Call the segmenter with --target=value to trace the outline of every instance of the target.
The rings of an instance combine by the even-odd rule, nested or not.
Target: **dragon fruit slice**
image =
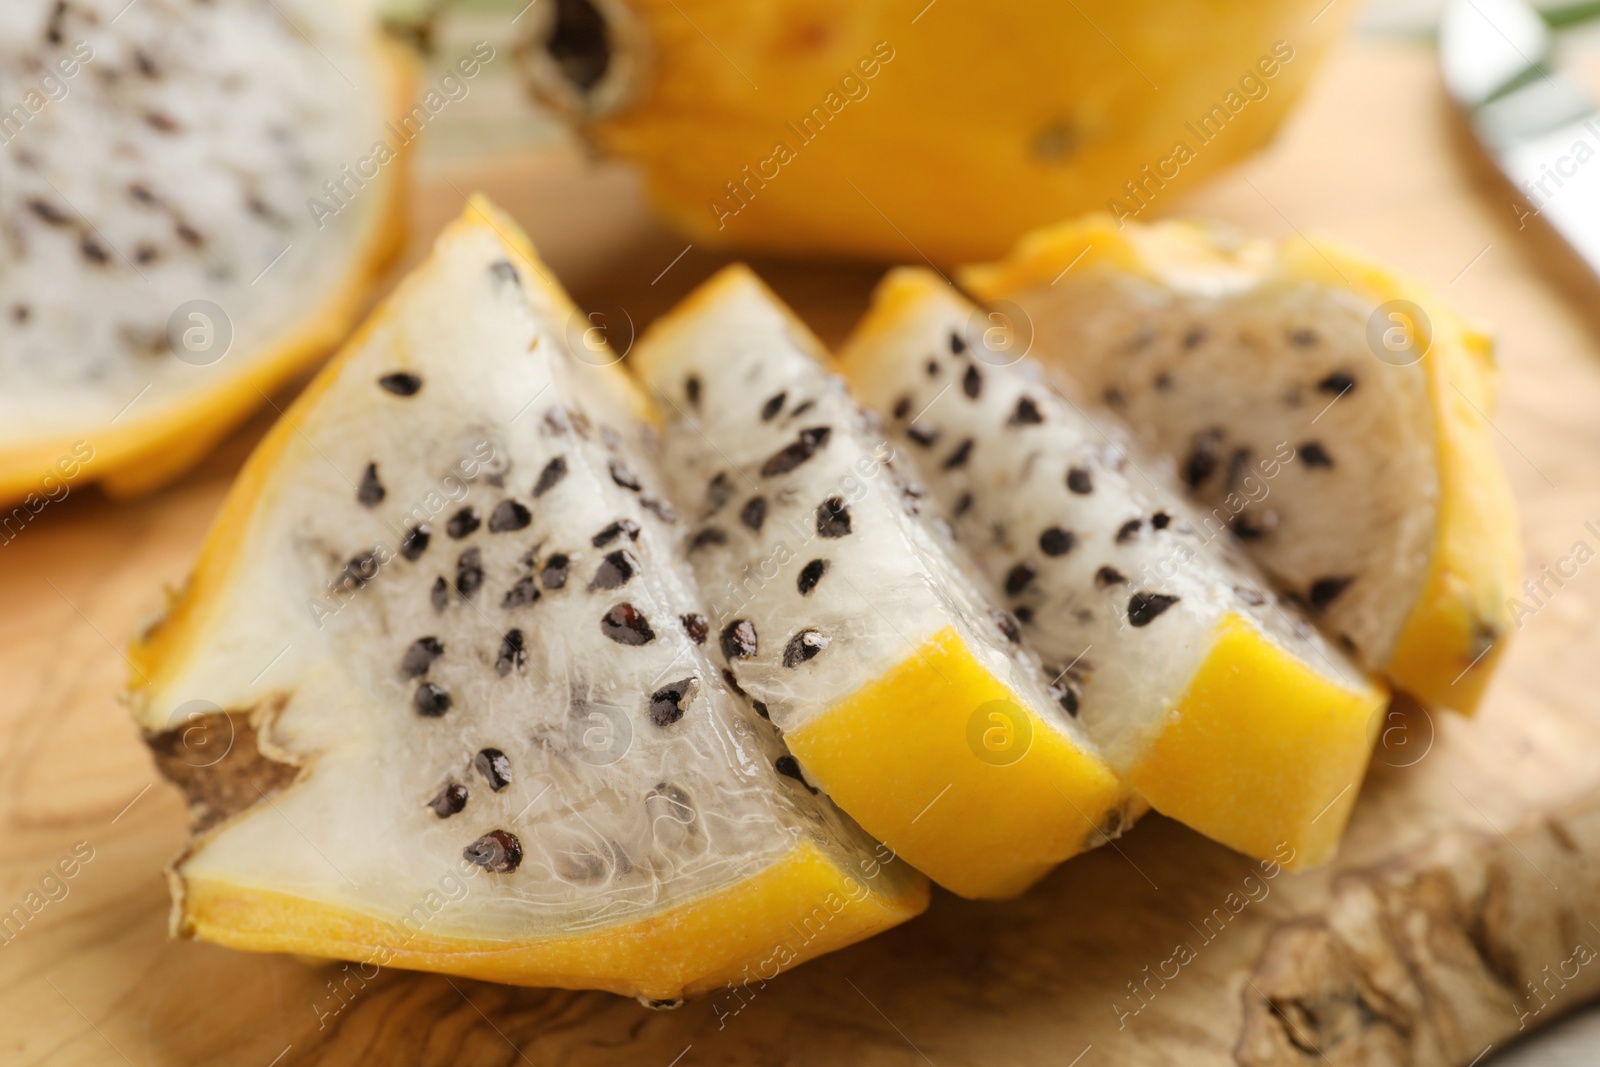
[[[871,311],[843,351],[841,363],[861,399],[889,415],[889,432],[926,473],[929,494],[1020,622],[1023,635],[1068,692],[1069,706],[1112,764],[1156,809],[1233,848],[1294,867],[1315,866],[1334,853],[1362,779],[1383,694],[1288,605],[1273,602],[1264,578],[1232,549],[1226,527],[1189,506],[1165,469],[1130,456],[1115,426],[1102,426],[1044,383],[1035,363],[1005,359],[967,339],[975,308],[936,275],[921,269],[896,271],[880,286]],[[1257,477],[1283,462],[1269,453]]]
[[[410,141],[430,115],[413,96],[416,60],[382,33],[372,0],[199,3],[178,0],[5,0],[0,13],[0,216],[6,220],[5,253],[0,258],[0,316],[7,334],[0,351],[0,504],[58,494],[63,479],[94,481],[123,496],[154,489],[187,469],[272,393],[341,341],[358,317],[401,238],[402,178]]]
[[[241,949],[294,952],[526,984],[600,988],[667,1003],[757,970],[766,974],[899,923],[926,906],[926,881],[790,775],[777,734],[724,683],[687,567],[671,548],[678,518],[655,492],[648,404],[607,352],[568,341],[574,310],[512,222],[477,199],[252,456],[210,537],[186,592],[136,649],[131,705],[161,768],[189,793],[196,835],[171,868],[175,931]]]
[[[1513,629],[1512,605],[1521,581],[1515,508],[1489,432],[1495,377],[1492,342],[1434,303],[1415,285],[1328,243],[1291,239],[1278,247],[1193,223],[1117,226],[1106,218],[1040,231],[1023,241],[1008,262],[963,271],[962,282],[981,298],[1013,300],[1030,319],[1038,350],[1126,417],[1148,445],[1174,459],[1195,497],[1229,519],[1252,558],[1308,608],[1327,634],[1363,663],[1428,703],[1469,711],[1476,706]],[[1271,454],[1280,441],[1294,450],[1278,476],[1246,489],[1238,475]]]
[[[731,661],[731,678],[781,730],[795,758],[788,770],[829,795],[868,830],[939,883],[964,896],[991,897],[1019,893],[1057,862],[1120,831],[1134,815],[1125,789],[1047,688],[1036,663],[1017,649],[1016,620],[983,599],[949,552],[915,517],[920,491],[899,473],[879,427],[849,397],[818,342],[745,267],[730,267],[708,282],[646,334],[630,360],[667,410],[662,468],[685,515],[686,549],[712,609],[711,635]]]

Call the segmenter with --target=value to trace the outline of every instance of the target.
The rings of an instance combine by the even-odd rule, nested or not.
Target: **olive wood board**
[[[273,413],[261,414],[183,481],[146,500],[117,504],[88,489],[52,505],[0,552],[0,902],[8,911],[62,864],[73,871],[15,937],[0,942],[0,1062],[9,1064],[476,1065],[965,1064],[1412,1065],[1464,1067],[1600,992],[1600,888],[1600,659],[1594,651],[1600,570],[1573,562],[1575,544],[1600,541],[1600,387],[1596,285],[1536,221],[1519,230],[1510,192],[1464,137],[1438,87],[1432,52],[1418,44],[1354,40],[1337,54],[1277,142],[1257,158],[1161,213],[1210,214],[1256,232],[1329,234],[1399,266],[1499,332],[1505,376],[1494,425],[1520,503],[1529,571],[1565,570],[1524,624],[1476,719],[1409,709],[1388,719],[1339,861],[1312,875],[1275,874],[1160,817],[1149,817],[1115,845],[1068,863],[1018,901],[976,904],[938,893],[926,916],[765,983],[658,1013],[609,994],[523,989],[386,970],[373,977],[168,938],[164,865],[186,837],[180,795],[160,779],[115,696],[127,670],[119,650],[189,566],[230,482]],[[521,220],[579,301],[610,309],[614,342],[646,324],[725,260],[654,224],[631,172],[560,144],[514,157],[430,164],[414,187],[412,261],[473,188],[485,190]],[[777,263],[753,263],[830,344],[858,317],[882,266]]]

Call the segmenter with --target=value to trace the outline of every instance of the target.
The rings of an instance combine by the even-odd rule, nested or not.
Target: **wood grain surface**
[[[1529,618],[1475,721],[1408,711],[1390,721],[1339,862],[1330,871],[1265,879],[1252,862],[1152,816],[1116,845],[1067,864],[1020,901],[985,905],[938,895],[926,917],[762,985],[658,1014],[611,995],[517,989],[389,971],[373,977],[169,939],[163,865],[184,840],[184,813],[114,698],[127,670],[120,651],[169,583],[181,581],[234,473],[270,420],[268,410],[181,483],[148,500],[117,505],[85,490],[51,506],[0,551],[0,911],[39,891],[46,902],[19,932],[0,934],[0,1064],[460,1065],[967,1064],[1431,1064],[1459,1066],[1600,993],[1600,962],[1573,964],[1576,943],[1600,947],[1600,702],[1600,657],[1595,654],[1600,562],[1581,567]],[[1519,231],[1509,189],[1480,161],[1448,112],[1427,49],[1368,41],[1347,46],[1277,144],[1258,159],[1163,213],[1211,214],[1259,232],[1328,234],[1394,263],[1500,332],[1506,384],[1493,424],[1521,505],[1530,572],[1600,540],[1600,314],[1594,284],[1537,225]],[[413,205],[418,248],[480,187],[520,218],[581,302],[608,302],[641,327],[724,260],[695,247],[669,268],[685,243],[651,223],[632,177],[567,150],[421,174]],[[881,268],[757,262],[757,266],[830,343],[849,329]],[[1544,967],[1578,976],[1550,985]]]

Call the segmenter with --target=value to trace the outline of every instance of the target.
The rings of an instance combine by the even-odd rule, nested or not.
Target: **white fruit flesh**
[[[1125,824],[1124,798],[1082,731],[1051,699],[1035,661],[1013,643],[1014,622],[982,598],[947,548],[915,517],[921,493],[897,472],[879,426],[852,401],[815,340],[747,270],[730,267],[646,335],[632,362],[671,413],[663,432],[664,476],[686,513],[688,552],[712,608],[713,628],[742,688],[762,703],[811,778],[866,827],[940,883],[972,896],[1016,892],[1048,866]],[[989,767],[961,742],[926,757],[933,780],[897,790],[892,766],[948,726],[964,740],[967,721],[980,710],[955,676],[968,667],[930,664],[924,681],[952,705],[917,723],[918,737],[899,737],[893,707],[916,687],[873,689],[949,645],[959,646],[995,692],[1036,725],[1034,776],[1051,760],[1061,760],[1059,781],[1023,779],[1024,771]],[[997,806],[982,844],[966,839],[966,821]],[[856,712],[877,725],[843,744],[837,732]],[[1032,824],[1035,838],[1007,852],[1009,836]],[[881,754],[882,764],[862,769],[863,748]]]
[[[1492,341],[1432,301],[1421,288],[1326,242],[1245,240],[1220,227],[1176,222],[1119,228],[1108,219],[1091,218],[1030,234],[1007,262],[963,270],[961,280],[982,299],[1014,302],[1050,361],[1127,419],[1150,449],[1172,457],[1195,497],[1232,519],[1249,555],[1307,608],[1326,633],[1370,669],[1381,671],[1424,700],[1468,711],[1477,704],[1511,627],[1508,606],[1521,570],[1513,507],[1484,412],[1493,404]],[[1273,451],[1280,441],[1294,448],[1294,458],[1270,481],[1243,482],[1236,474]]]
[[[1117,771],[1140,785],[1141,771],[1184,708],[1200,676],[1215,662],[1223,635],[1239,630],[1269,658],[1285,660],[1327,683],[1331,718],[1341,720],[1346,750],[1326,753],[1334,778],[1320,804],[1330,803],[1359,782],[1367,755],[1366,722],[1376,694],[1359,670],[1322,639],[1291,603],[1277,603],[1265,578],[1236,551],[1223,517],[1189,506],[1166,466],[1132,453],[1125,429],[1102,412],[1094,417],[1048,384],[1036,363],[982,348],[968,332],[973,306],[927,271],[902,271],[885,282],[873,314],[841,356],[858,396],[885,414],[891,435],[924,473],[932,501],[987,573],[996,596],[1021,619],[1024,638],[1071,693],[1079,719]],[[1211,768],[1211,791],[1237,790],[1241,803],[1275,770],[1242,757]],[[1287,451],[1251,455],[1246,474],[1258,483],[1283,476]],[[1210,825],[1151,792],[1154,806],[1243,848],[1226,826]],[[1314,811],[1284,810],[1280,840],[1292,841]],[[1284,716],[1286,742],[1298,727]]]
[[[875,844],[833,807],[775,768],[783,750],[773,730],[728,690],[689,618],[700,611],[687,569],[672,553],[674,514],[654,493],[647,408],[619,370],[574,357],[566,341],[573,310],[505,219],[476,204],[288,416],[246,473],[190,593],[141,656],[148,678],[134,693],[139,725],[156,737],[181,726],[197,700],[220,709],[254,709],[262,753],[300,768],[298,780],[198,837],[174,868],[181,927],[228,944],[335,955],[391,949],[352,938],[329,948],[293,921],[277,925],[250,916],[247,901],[286,898],[318,918],[311,931],[402,919],[431,899],[416,935],[433,948],[399,963],[529,984],[588,985],[663,999],[702,988],[769,956],[820,900],[725,913],[725,931],[687,953],[660,942],[686,912],[753,885],[808,856],[860,891],[820,941],[789,953],[788,963],[902,920],[917,909],[919,879],[901,863],[879,864]],[[621,956],[573,959],[566,947],[585,937],[624,945]],[[431,805],[448,785],[466,787],[460,810],[443,816]],[[496,830],[515,835],[516,845],[474,845]],[[510,956],[479,967],[474,953]]]
[[[354,0],[199,4],[174,0],[13,0],[0,6],[0,99],[7,107],[0,156],[0,213],[7,219],[6,254],[0,258],[0,312],[8,333],[0,358],[0,449],[77,433],[104,447],[106,435],[273,357],[348,280],[364,271],[395,174],[394,151],[361,176],[351,171],[381,137],[398,150],[395,135],[383,129],[395,90],[389,63],[377,42],[371,4]],[[169,316],[198,299],[222,309],[178,324],[197,350],[180,360],[169,344]],[[344,188],[340,199],[329,198],[327,180]],[[315,214],[311,197],[332,210]]]

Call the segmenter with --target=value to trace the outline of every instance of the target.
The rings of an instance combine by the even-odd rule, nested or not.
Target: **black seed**
[[[1137,536],[1143,524],[1143,520],[1139,518],[1134,518],[1123,523],[1119,528],[1115,536],[1116,543],[1121,544],[1127,543]]]
[[[1075,534],[1059,526],[1052,526],[1041,533],[1038,541],[1040,549],[1049,557],[1059,557],[1071,551],[1076,541]]]
[[[386,490],[380,481],[375,463],[369,463],[366,467],[361,479],[357,494],[358,500],[364,506],[373,507],[380,503],[386,496]]]
[[[964,492],[958,499],[953,509],[953,515],[959,517],[967,512],[971,507],[973,503],[973,495],[969,492]]]
[[[1079,710],[1079,697],[1074,687],[1062,681],[1051,684],[1051,691],[1062,708],[1075,717]]]
[[[949,343],[952,354],[959,355],[966,350],[967,344],[964,338],[956,331],[951,331],[949,335]]]
[[[1163,530],[1169,527],[1172,521],[1170,515],[1163,511],[1158,511],[1152,515],[1150,521],[1153,528],[1157,530]]]
[[[1300,457],[1311,467],[1330,468],[1334,465],[1333,460],[1324,447],[1319,442],[1311,441],[1300,445],[1297,450]]]
[[[601,619],[601,629],[603,634],[619,644],[634,646],[646,645],[656,637],[646,617],[631,604],[625,602],[612,607]]]
[[[808,460],[830,440],[831,428],[823,426],[809,428],[801,430],[796,440],[768,458],[761,467],[760,474],[765,477],[788,473]]]
[[[569,575],[570,559],[566,554],[557,553],[550,556],[545,562],[540,573],[541,582],[546,589],[555,590],[563,588],[567,581]]]
[[[443,787],[437,795],[429,802],[429,806],[439,818],[447,818],[463,810],[468,800],[468,791],[463,785],[451,783]]]
[[[687,705],[692,701],[699,687],[698,679],[691,676],[662,687],[653,693],[650,699],[649,715],[652,724],[658,727],[664,727],[677,722],[682,718]]]
[[[509,759],[501,750],[494,748],[484,748],[478,752],[474,759],[474,767],[486,780],[493,791],[498,792],[502,790],[512,782],[512,771]]]
[[[815,400],[808,399],[804,401],[791,410],[790,415],[791,419],[801,416],[815,407]]]
[[[824,501],[816,510],[816,527],[819,535],[828,538],[840,538],[850,534],[852,526],[852,519],[849,507],[841,497],[833,496]]]
[[[1014,614],[1019,622],[1025,625],[1032,623],[1035,615],[1034,608],[1030,606],[1023,605],[1016,608]]]
[[[597,589],[616,589],[625,584],[641,570],[641,563],[628,549],[617,549],[604,556],[588,588],[592,590]]]
[[[1013,644],[1021,644],[1021,636],[1016,619],[1011,613],[999,608],[992,608],[990,612],[990,617],[1004,636]]]
[[[65,226],[71,221],[69,216],[59,208],[49,202],[37,198],[29,200],[28,207],[40,219],[53,226]]]
[[[1325,608],[1341,595],[1354,580],[1353,576],[1321,578],[1311,585],[1308,596],[1309,602],[1313,609],[1321,610]]]
[[[483,584],[484,576],[480,550],[476,548],[471,548],[462,552],[458,560],[455,587],[458,594],[464,599],[470,599]]]
[[[501,259],[491,263],[489,268],[496,281],[514,284],[520,281],[518,272],[515,267],[509,260]]]
[[[618,537],[625,535],[631,540],[637,541],[640,530],[638,524],[629,519],[620,519],[604,528],[592,538],[592,545],[598,548],[607,546]]]
[[[1182,340],[1183,346],[1187,349],[1193,349],[1202,343],[1206,338],[1207,332],[1204,328],[1198,327],[1194,327],[1187,331]]]
[[[636,492],[643,488],[637,477],[627,465],[616,459],[610,459],[609,468],[612,479],[618,486]]]
[[[936,377],[940,370],[940,364],[935,360],[931,359],[926,362],[926,372],[929,377]]]
[[[1033,582],[1037,575],[1037,569],[1031,562],[1021,561],[1014,565],[1008,572],[1005,579],[1004,586],[1007,595],[1015,597],[1027,589]]]
[[[962,390],[970,398],[975,399],[979,397],[982,386],[982,376],[975,365],[968,365],[962,379]]]
[[[497,504],[490,517],[488,527],[491,533],[515,531],[525,528],[531,523],[532,515],[528,507],[513,499],[506,499]]]
[[[416,712],[427,717],[440,717],[451,708],[453,701],[449,693],[441,687],[430,682],[420,684],[414,695],[413,701]]]
[[[892,410],[894,417],[898,420],[902,420],[910,413],[912,402],[910,395],[899,397]]]
[[[764,402],[761,411],[761,420],[770,421],[781,411],[786,399],[786,392],[781,391]]]
[[[1093,492],[1093,482],[1091,473],[1087,468],[1079,467],[1073,467],[1067,472],[1066,485],[1073,494],[1086,495]]]
[[[921,427],[914,424],[907,428],[906,434],[916,444],[924,448],[930,447],[937,441],[940,431],[936,428]]]
[[[1153,384],[1156,390],[1164,392],[1170,390],[1172,385],[1172,377],[1170,373],[1166,372],[1162,372],[1153,379]]]
[[[379,565],[374,551],[351,558],[343,569],[342,580],[345,585],[357,589],[364,587],[366,583],[378,575]]]
[[[400,553],[404,558],[410,561],[415,561],[421,556],[428,546],[431,539],[431,526],[424,522],[410,528],[401,540]]]
[[[758,637],[753,623],[747,619],[738,619],[728,624],[723,630],[720,637],[721,650],[729,660],[754,658],[758,651]]]
[[[690,404],[695,407],[699,407],[701,396],[701,383],[698,377],[691,375],[685,381],[685,394]]]
[[[512,629],[505,634],[497,657],[496,666],[497,673],[502,676],[509,674],[512,669],[522,666],[526,660],[526,654],[524,634],[520,629]]]
[[[786,644],[783,659],[784,667],[793,669],[813,658],[831,643],[831,639],[813,628],[806,628],[794,634]]]
[[[732,496],[734,488],[727,472],[720,472],[708,482],[707,495],[707,505],[705,513],[706,517],[713,515],[723,507]]]
[[[549,461],[542,470],[540,475],[532,491],[534,497],[538,498],[562,481],[568,473],[568,465],[564,456],[557,456]]]
[[[532,576],[524,576],[517,581],[507,592],[503,598],[501,606],[505,609],[513,609],[537,602],[541,598],[541,594]]]
[[[1195,436],[1189,456],[1184,467],[1184,480],[1192,488],[1197,488],[1215,472],[1219,459],[1218,455],[1223,435],[1220,429],[1213,428],[1203,431]]]
[[[718,527],[705,527],[692,536],[687,547],[687,551],[694,551],[704,547],[726,545],[728,540],[726,531]]]
[[[523,853],[522,845],[516,836],[508,831],[497,829],[483,835],[463,850],[463,858],[486,870],[497,873],[510,873],[515,871],[522,861]]]
[[[1035,400],[1027,396],[1020,397],[1014,410],[1008,421],[1012,425],[1042,424],[1043,418]]]
[[[1144,627],[1180,600],[1178,597],[1164,594],[1138,592],[1130,598],[1128,606],[1128,620],[1133,627]]]
[[[649,494],[643,494],[640,499],[641,506],[652,513],[662,522],[670,525],[676,523],[679,517],[676,511],[669,505],[663,501]]]
[[[1317,382],[1317,388],[1320,392],[1337,395],[1341,395],[1355,387],[1356,381],[1350,374],[1343,372],[1336,372]]]
[[[740,686],[731,670],[725,669],[722,672],[722,677],[725,683],[732,692],[742,697],[747,697],[745,690]]]
[[[443,576],[437,578],[430,592],[430,603],[436,612],[442,612],[448,607],[450,585]]]
[[[808,595],[816,586],[825,574],[829,567],[829,561],[820,558],[811,560],[802,569],[797,579],[797,590],[802,595]]]
[[[1291,343],[1299,347],[1308,347],[1314,345],[1317,341],[1317,335],[1313,330],[1305,328],[1300,328],[1289,331],[1288,336]]]
[[[770,720],[770,712],[767,706],[764,702],[757,700],[752,700],[751,703],[754,710],[764,719]]]
[[[1267,597],[1258,590],[1250,586],[1236,585],[1234,589],[1235,594],[1245,603],[1251,606],[1264,606],[1267,602]]]
[[[1104,565],[1097,570],[1095,577],[1096,585],[1101,588],[1106,588],[1113,584],[1127,584],[1127,578],[1112,566]]]
[[[689,613],[680,617],[680,622],[687,636],[697,645],[703,645],[709,631],[709,623],[706,617],[697,613]]]
[[[1242,541],[1250,542],[1258,540],[1264,537],[1267,531],[1253,522],[1247,514],[1240,514],[1233,519],[1229,525],[1234,535]]]
[[[481,524],[481,517],[475,507],[469,505],[460,509],[448,519],[446,528],[449,536],[454,539],[460,539],[469,535],[478,529]]]
[[[1106,388],[1103,392],[1103,399],[1106,404],[1113,408],[1119,409],[1125,406],[1126,400],[1122,391],[1118,387],[1112,386]]]
[[[408,648],[402,658],[401,671],[405,677],[412,678],[425,674],[436,659],[443,655],[444,647],[435,636],[426,636],[416,639]]]
[[[943,468],[947,470],[955,469],[965,466],[970,456],[974,443],[973,438],[966,438],[946,459],[943,464]]]
[[[403,397],[409,397],[414,395],[422,388],[422,379],[416,374],[405,372],[395,372],[380,377],[378,381],[381,387],[392,394]]]
[[[777,758],[774,762],[774,767],[779,773],[802,783],[811,793],[816,794],[818,790],[806,783],[797,760],[791,755],[785,755]]]
[[[747,527],[753,531],[759,532],[763,526],[767,511],[767,502],[764,497],[759,496],[749,499],[741,510],[740,519]]]

